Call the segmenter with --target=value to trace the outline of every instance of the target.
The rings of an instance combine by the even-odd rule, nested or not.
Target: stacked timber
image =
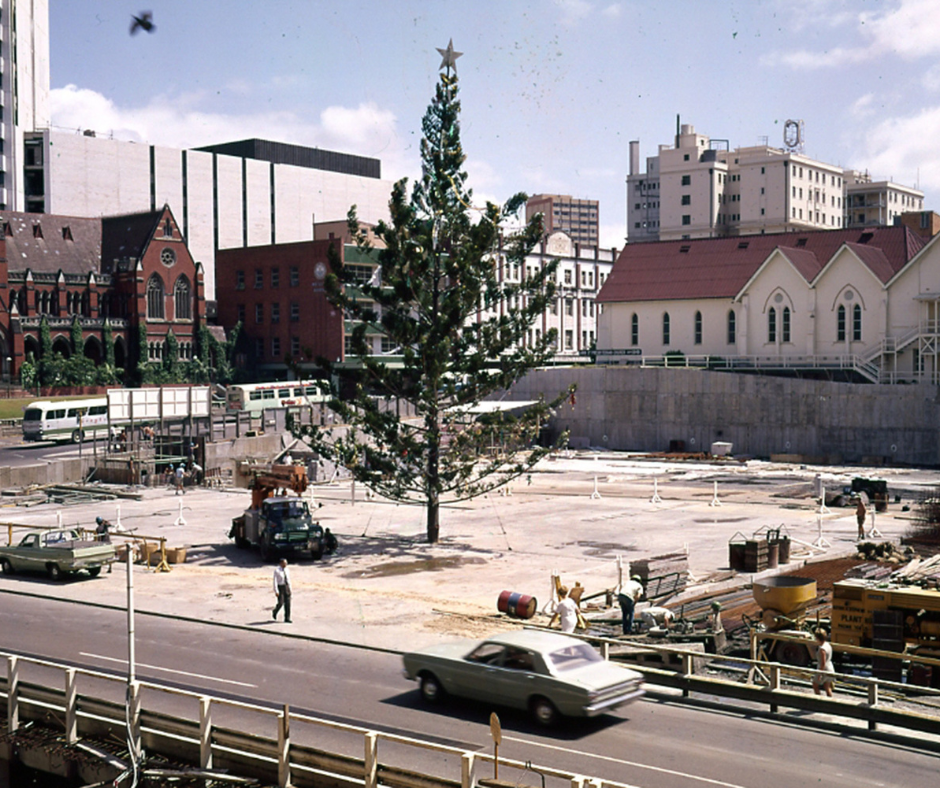
[[[646,590],[646,598],[651,601],[665,599],[679,593],[684,590],[688,582],[688,557],[685,552],[661,555],[646,559],[642,559],[631,562],[631,575],[639,576],[643,583]]]

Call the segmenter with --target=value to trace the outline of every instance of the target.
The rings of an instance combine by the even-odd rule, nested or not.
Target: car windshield
[[[559,671],[563,671],[584,666],[591,663],[602,661],[602,658],[595,649],[586,643],[578,643],[552,651],[549,655],[549,659],[553,667]]]

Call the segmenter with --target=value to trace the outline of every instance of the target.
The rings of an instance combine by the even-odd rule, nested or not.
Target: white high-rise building
[[[23,137],[25,132],[48,127],[50,123],[50,88],[48,0],[0,0],[0,210],[24,210],[24,156]]]
[[[657,156],[647,158],[646,172],[640,172],[639,141],[631,141],[629,171],[627,182],[627,230],[629,242],[687,239],[842,228],[848,224],[890,224],[897,214],[923,208],[923,192],[886,181],[873,183],[853,171],[813,159],[794,149],[773,148],[767,145],[730,149],[727,140],[710,139],[685,123],[678,130],[674,146],[660,144]],[[882,208],[880,214],[867,213],[849,209],[850,202]]]

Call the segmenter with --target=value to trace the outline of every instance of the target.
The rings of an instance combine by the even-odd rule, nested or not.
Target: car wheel
[[[531,713],[538,724],[545,727],[549,727],[556,723],[559,715],[557,710],[549,699],[541,697],[536,697],[531,701],[530,706]]]
[[[73,444],[77,444],[83,441],[83,432],[78,429],[73,431],[71,436],[71,440]]]
[[[421,695],[425,702],[433,704],[439,703],[445,695],[445,691],[436,676],[431,673],[425,672],[420,675],[419,680],[419,684]]]
[[[240,549],[246,549],[250,547],[250,541],[246,538],[242,536],[236,536],[235,541],[236,547]]]
[[[0,560],[0,571],[5,575],[12,575],[14,571],[12,565],[8,559],[4,558]]]
[[[95,566],[97,567],[92,567],[87,570],[89,574],[92,578],[99,576],[101,572],[101,566]]]
[[[63,573],[57,564],[51,563],[47,565],[47,573],[50,580],[55,581],[59,581],[63,579]]]

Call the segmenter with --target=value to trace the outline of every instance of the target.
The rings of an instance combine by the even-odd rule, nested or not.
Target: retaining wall
[[[671,441],[684,441],[686,451],[708,451],[713,441],[732,442],[734,454],[766,457],[783,453],[823,462],[893,462],[916,465],[940,465],[940,407],[936,385],[869,385],[681,369],[587,368],[554,368],[534,371],[511,388],[510,399],[552,398],[573,383],[578,385],[574,407],[567,401],[559,407],[551,426],[555,434],[569,428],[573,445],[591,446],[630,451],[667,451]]]

